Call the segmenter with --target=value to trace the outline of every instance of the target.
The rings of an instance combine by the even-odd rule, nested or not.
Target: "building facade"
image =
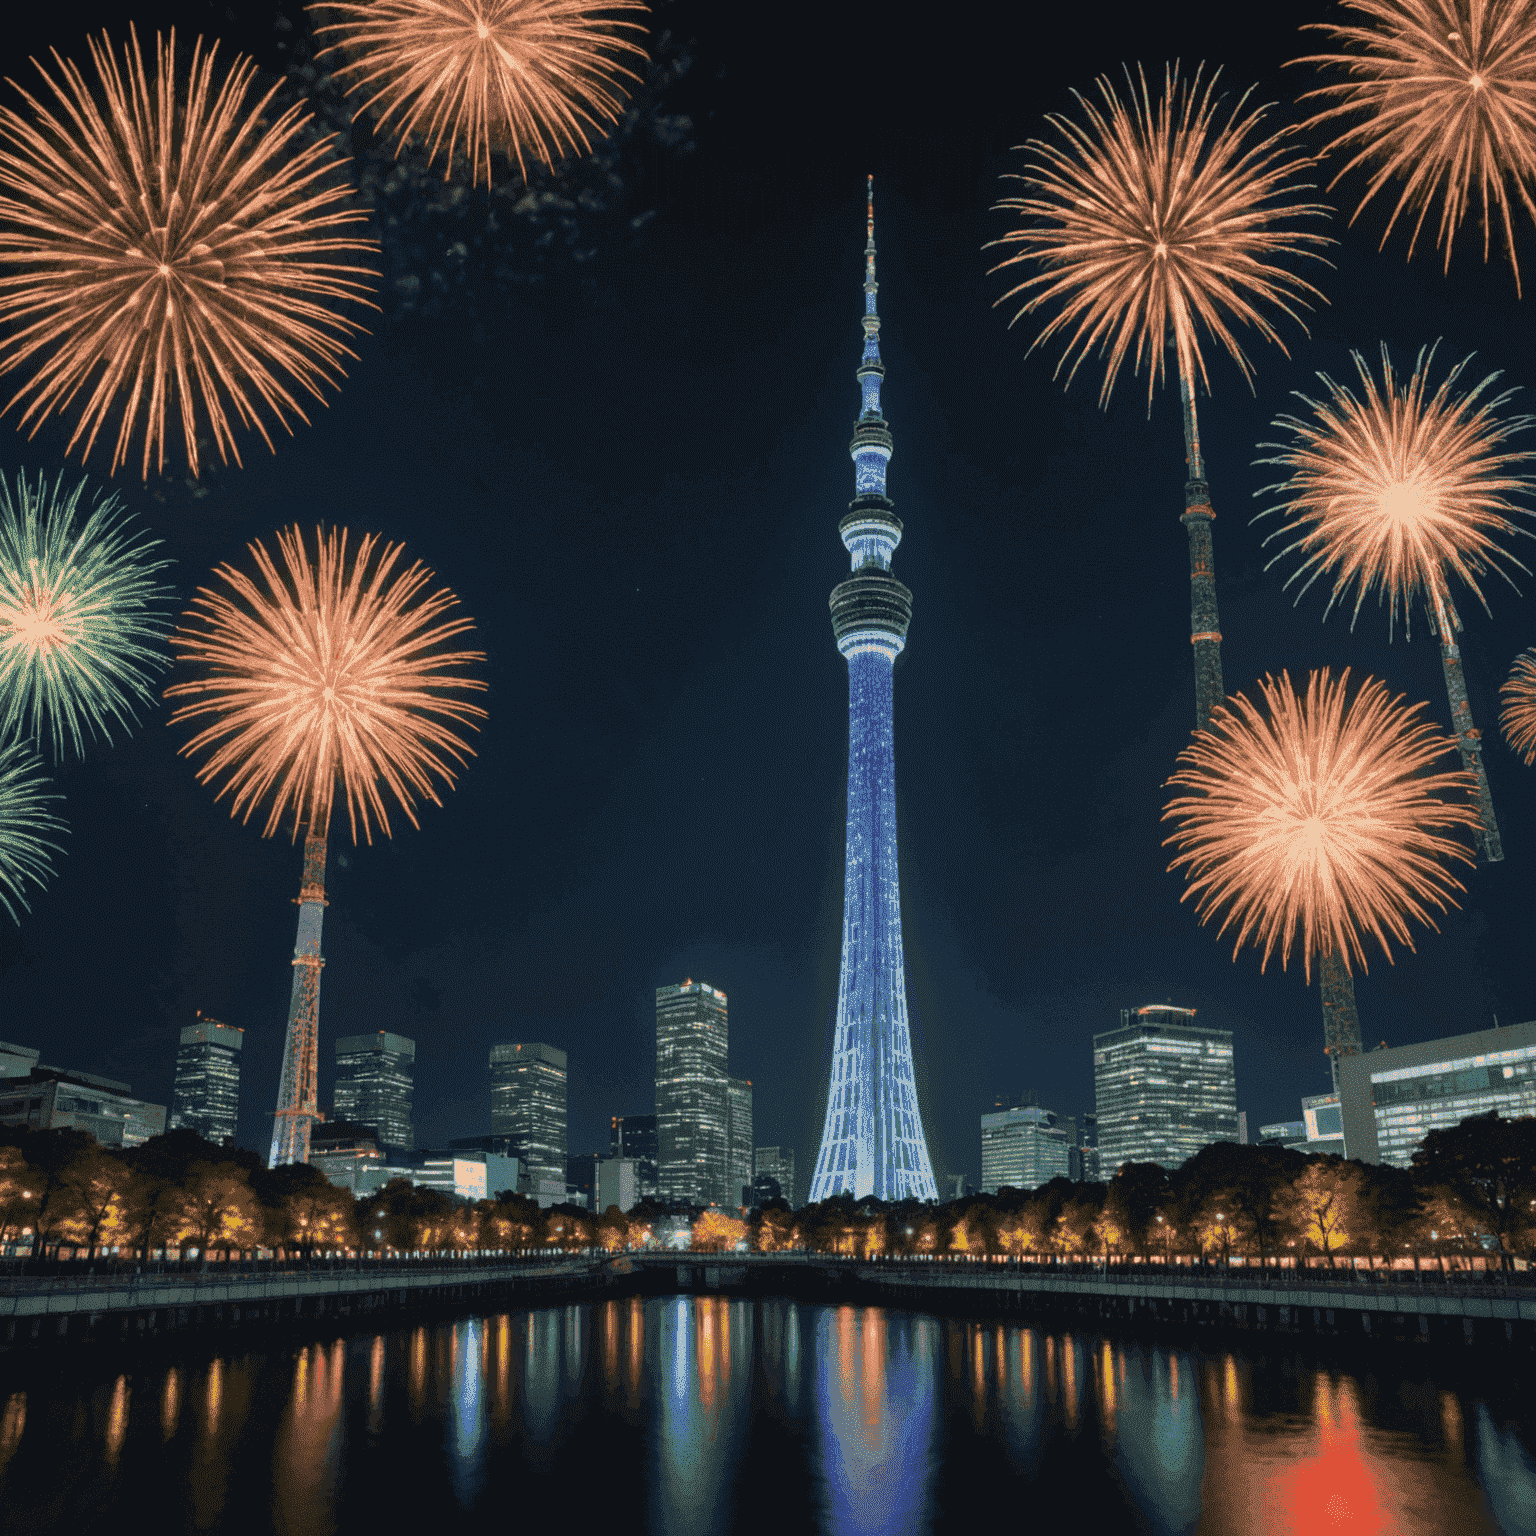
[[[636,1160],[627,1158],[608,1158],[598,1161],[596,1172],[594,1210],[597,1215],[605,1214],[610,1207],[617,1207],[621,1213],[627,1213],[639,1199]]]
[[[753,1178],[753,1090],[751,1081],[732,1077],[728,1081],[729,1140],[728,1159],[728,1177],[732,1203],[738,1205],[750,1204]]]
[[[1454,1126],[1467,1117],[1494,1111],[1507,1119],[1536,1115],[1536,1025],[1535,1021],[1340,1058],[1339,1065],[1342,1132],[1351,1159],[1408,1168],[1414,1151],[1429,1130]]]
[[[1195,1010],[1161,1005],[1122,1010],[1120,1028],[1093,1036],[1097,1130],[1101,1176],[1108,1180],[1125,1162],[1152,1162],[1172,1171],[1206,1145],[1221,1141],[1236,1142],[1238,1131],[1232,1032],[1195,1025]]]
[[[729,1191],[728,1001],[726,995],[711,985],[689,981],[656,989],[657,1064],[656,1069],[656,1102],[659,1197],[698,1204],[735,1205],[740,1199]]]
[[[637,1192],[637,1199],[654,1198],[659,1194],[657,1163],[657,1118],[652,1114],[640,1116],[615,1116],[611,1118],[609,1157],[634,1160]]]
[[[199,1014],[197,1022],[180,1030],[169,1129],[189,1128],[214,1143],[233,1143],[237,1132],[243,1031]]]
[[[319,1170],[330,1183],[357,1193],[372,1192],[370,1177],[373,1171],[384,1165],[385,1157],[375,1127],[332,1118],[312,1127],[309,1151],[309,1164]]]
[[[879,400],[884,371],[880,355],[871,176],[867,204],[862,358],[856,372],[862,403],[850,448],[855,468],[855,496],[838,529],[853,571],[830,595],[834,640],[849,669],[849,736],[843,935],[838,1005],[824,1127],[810,1190],[812,1203],[843,1193],[891,1200],[936,1198],[936,1187],[917,1098],[905,986],[894,781],[893,667],[906,642],[913,595],[889,570],[903,528],[886,493],[886,470],[894,446]]]
[[[563,1201],[566,1178],[567,1134],[567,1055],[563,1050],[541,1043],[508,1043],[491,1047],[490,1060],[492,1137],[506,1137],[506,1152],[518,1159],[522,1185],[543,1204]]]
[[[33,1130],[74,1129],[86,1131],[103,1147],[135,1147],[166,1130],[167,1108],[132,1097],[129,1084],[88,1073],[43,1066],[34,1068],[24,1077],[16,1073],[0,1080],[0,1125]]]
[[[794,1152],[791,1147],[761,1147],[754,1149],[753,1203],[758,1204],[769,1198],[782,1198],[793,1208],[797,1208]],[[777,1197],[767,1192],[759,1194],[759,1181],[771,1179],[779,1192]]]
[[[413,1098],[415,1042],[391,1032],[380,1031],[370,1034],[341,1037],[335,1042],[337,1074],[334,1098],[334,1115],[350,1122],[374,1126],[382,1143],[391,1148],[408,1150],[414,1147]]]
[[[1075,1138],[1075,1127],[1058,1123],[1058,1117],[1050,1111],[1034,1105],[1001,1109],[981,1116],[981,1192],[995,1194],[1004,1187],[1032,1191],[1054,1177],[1070,1177],[1070,1151]]]

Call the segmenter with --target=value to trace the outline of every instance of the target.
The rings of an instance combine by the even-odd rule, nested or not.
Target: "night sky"
[[[848,569],[836,527],[854,488],[846,445],[858,405],[864,173],[875,173],[885,412],[897,443],[888,486],[906,531],[892,569],[916,596],[895,688],[902,901],[916,1067],[934,1166],[979,1175],[978,1117],[1000,1092],[1030,1090],[1063,1114],[1092,1109],[1091,1037],[1131,1005],[1172,1000],[1234,1035],[1239,1105],[1256,1125],[1299,1116],[1298,1096],[1328,1087],[1316,985],[1232,951],[1196,923],[1161,845],[1162,787],[1194,722],[1177,398],[1124,375],[1107,413],[1089,367],[1065,394],[1028,318],[1010,331],[985,243],[1009,226],[992,208],[1021,142],[1105,69],[1206,59],[1290,121],[1309,71],[1281,68],[1329,5],[1066,6],[1046,25],[1037,6],[931,8],[916,28],[885,7],[676,0],[655,13],[689,66],[658,104],[692,131],[632,152],[620,212],[551,254],[510,228],[498,283],[494,234],[472,243],[471,271],[430,302],[450,219],[386,248],[390,286],[342,390],[271,455],[255,437],[194,496],[175,478],[119,487],[174,559],[179,610],[211,566],[295,518],[399,537],[460,595],[487,656],[490,719],[456,791],[392,840],[354,850],[333,840],[321,1010],[321,1103],[329,1105],[337,1035],[388,1028],[417,1040],[417,1144],[488,1130],[487,1048],[496,1041],[546,1041],[569,1051],[570,1151],[606,1147],[608,1116],[653,1110],[654,987],[694,977],[729,994],[731,1072],[754,1080],[757,1144],[793,1144],[806,1183],[821,1131],[840,955],[847,691],[826,600]],[[240,1141],[266,1151],[287,1013],[301,851],[235,822],[195,780],[162,708],[133,734],[62,770],[69,851],[22,925],[0,938],[0,1034],[169,1104],[177,1031],[201,1010],[247,1031]],[[1410,366],[1419,346],[1443,337],[1435,376],[1467,353],[1525,389],[1509,409],[1536,409],[1536,302],[1467,229],[1447,277],[1433,248],[1378,247],[1384,213],[1345,227],[1357,182],[1335,194],[1333,269],[1306,264],[1331,303],[1282,331],[1292,357],[1255,339],[1256,396],[1226,356],[1208,350],[1214,398],[1203,402],[1227,688],[1327,663],[1378,675],[1450,724],[1437,648],[1421,618],[1389,645],[1384,610],[1324,617],[1320,588],[1294,606],[1249,520],[1272,473],[1252,462],[1269,423],[1320,368],[1352,380],[1351,347]],[[1497,689],[1519,649],[1536,642],[1533,579],[1488,583],[1491,618],[1465,598],[1464,661],[1508,859],[1470,875],[1464,907],[1357,984],[1363,1033],[1396,1045],[1536,1017],[1531,937],[1536,780],[1497,738]],[[270,6],[183,7],[138,0],[140,36],[173,22],[253,52],[276,79],[295,37]],[[123,15],[118,7],[36,8],[4,40],[4,73],[21,80],[42,47],[84,60],[86,32]],[[64,434],[21,435],[0,421],[0,469],[59,467]],[[1536,229],[1517,231],[1526,273],[1536,275]]]

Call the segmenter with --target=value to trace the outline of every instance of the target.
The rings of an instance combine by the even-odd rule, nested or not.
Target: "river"
[[[0,1359],[0,1511],[7,1531],[25,1533],[123,1528],[300,1535],[543,1529],[707,1536],[763,1531],[858,1536],[1069,1526],[1080,1531],[1434,1535],[1536,1531],[1536,1420],[1521,1367],[1466,1376],[1453,1360],[1390,1352],[1332,1369],[1283,1346],[1244,1355],[861,1307],[678,1296],[513,1312],[306,1344],[181,1353],[125,1365],[87,1352]]]

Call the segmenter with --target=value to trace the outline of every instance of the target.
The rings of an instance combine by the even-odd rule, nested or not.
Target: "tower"
[[[308,1162],[310,1126],[318,1118],[318,1007],[322,967],[321,942],[323,912],[327,904],[324,891],[329,811],[318,827],[312,823],[304,842],[304,862],[300,896],[296,900],[300,908],[293,964],[294,972],[278,1099],[268,1167]]]
[[[1219,618],[1215,588],[1212,526],[1215,515],[1211,508],[1192,389],[1181,370],[1181,387],[1188,475],[1185,488],[1186,510],[1180,519],[1188,535],[1191,589],[1191,640],[1195,675],[1197,730],[1208,730],[1214,709],[1224,701]]]
[[[809,1195],[813,1203],[844,1192],[887,1199],[937,1199],[915,1088],[904,980],[894,789],[893,668],[910,624],[912,593],[890,573],[890,562],[903,530],[884,488],[894,440],[881,413],[880,390],[884,369],[878,351],[872,175],[868,182],[863,355],[856,373],[863,401],[850,446],[857,492],[839,528],[854,573],[830,595],[833,635],[849,669],[849,738],[843,942],[837,1018],[824,1132]]]

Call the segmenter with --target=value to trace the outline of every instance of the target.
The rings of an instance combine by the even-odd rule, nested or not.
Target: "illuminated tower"
[[[304,863],[300,896],[296,899],[300,909],[293,964],[294,972],[281,1078],[268,1167],[308,1162],[310,1126],[318,1118],[318,1007],[320,987],[322,918],[326,903],[324,888],[329,816],[319,829],[311,825],[304,844]]]
[[[892,438],[880,408],[881,364],[878,342],[872,176],[868,188],[863,356],[856,372],[863,404],[850,447],[856,470],[856,494],[839,526],[854,574],[834,589],[829,602],[837,647],[848,663],[850,691],[844,922],[839,998],[826,1119],[810,1193],[812,1203],[844,1192],[890,1200],[937,1197],[916,1095],[906,1001],[898,879],[893,742],[893,665],[904,644],[911,615],[911,593],[888,569],[903,528],[884,489]]]

